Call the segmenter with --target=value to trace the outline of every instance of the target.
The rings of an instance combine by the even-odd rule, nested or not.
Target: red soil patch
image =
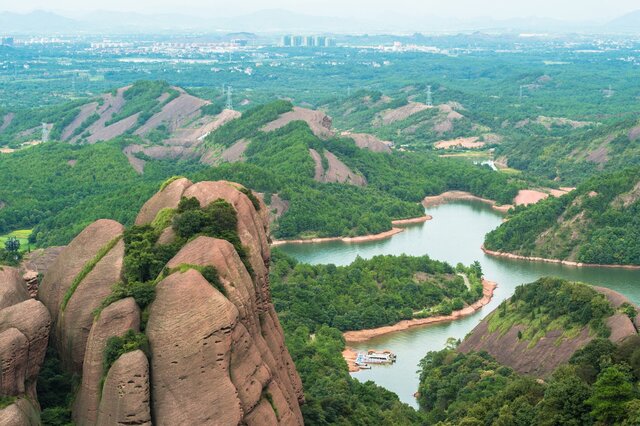
[[[406,119],[413,115],[425,110],[432,108],[423,103],[413,102],[409,102],[408,104],[398,108],[390,110],[385,111],[379,114],[376,121],[380,121],[382,125],[388,125],[398,121],[401,121]]]
[[[535,204],[544,199],[548,198],[549,194],[542,192],[534,190],[520,190],[514,200],[516,206],[522,205],[526,205]]]
[[[153,116],[134,133],[138,135],[143,135],[163,124],[167,125],[170,130],[174,130],[185,124],[188,121],[194,118],[199,112],[200,108],[209,103],[204,100],[188,94],[180,89],[181,94],[163,107],[162,110]]]
[[[4,131],[11,123],[12,122],[15,115],[14,113],[8,113],[3,117],[3,121],[1,125],[0,126],[0,132]]]
[[[221,155],[221,159],[225,162],[231,163],[238,162],[243,160],[243,156],[245,151],[249,145],[250,141],[245,139],[241,139],[225,150]]]
[[[459,138],[451,140],[441,141],[435,143],[434,146],[437,149],[448,149],[458,147],[466,148],[469,149],[480,148],[484,147],[485,143],[483,142],[478,142],[479,138],[477,137],[468,137],[464,138]]]
[[[282,114],[279,118],[264,126],[261,130],[264,132],[269,132],[281,128],[294,121],[305,121],[315,135],[321,138],[327,138],[335,135],[331,129],[332,125],[332,119],[320,111],[297,107],[294,107],[292,111]]]
[[[359,174],[355,173],[331,152],[325,150],[324,155],[327,160],[328,164],[327,170],[324,169],[321,155],[314,149],[308,149],[315,163],[315,170],[314,179],[317,181],[327,183],[345,183],[357,186],[365,186],[366,184],[364,177]]]
[[[98,102],[92,102],[82,106],[78,115],[74,119],[63,131],[60,138],[64,141],[67,141],[71,136],[75,130],[79,128],[86,119],[97,111],[98,107]]]
[[[374,152],[391,153],[391,148],[393,145],[393,143],[389,141],[383,141],[375,136],[370,134],[358,133],[343,132],[342,135],[343,136],[353,139],[357,146],[362,149],[368,149]]]

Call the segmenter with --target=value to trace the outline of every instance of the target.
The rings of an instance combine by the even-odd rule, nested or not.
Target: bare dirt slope
[[[209,103],[209,102],[186,93],[183,89],[173,88],[180,91],[180,95],[162,107],[161,111],[151,117],[146,123],[136,130],[135,134],[139,135],[143,135],[163,124],[167,125],[170,130],[175,130],[186,124],[186,123],[199,115],[200,108]]]
[[[391,148],[393,145],[393,143],[389,141],[384,141],[373,135],[364,133],[357,133],[343,132],[341,136],[347,137],[353,139],[356,144],[359,148],[366,149],[374,152],[391,153]]]
[[[82,106],[79,113],[69,125],[62,131],[61,138],[64,142],[65,141],[69,140],[72,135],[82,124],[85,120],[97,111],[99,106],[97,102],[92,102]]]
[[[472,351],[486,351],[502,363],[512,368],[519,373],[533,375],[537,377],[546,377],[560,365],[567,362],[575,351],[583,347],[595,337],[588,327],[583,328],[577,336],[569,338],[562,335],[562,330],[551,330],[532,347],[530,341],[518,338],[518,332],[524,330],[522,325],[513,325],[504,335],[500,331],[490,332],[488,326],[488,319],[486,318],[463,340],[458,349],[465,353]],[[607,319],[606,323],[611,330],[610,340],[617,343],[629,336],[637,334],[635,326],[627,316],[622,314],[615,314]],[[593,287],[596,291],[603,292],[614,308],[630,300],[612,290]]]
[[[436,142],[433,146],[437,149],[449,149],[458,147],[470,149],[484,147],[485,143],[479,141],[479,137],[468,137],[464,138],[460,138],[449,140],[444,140]]]
[[[11,123],[12,122],[15,115],[14,113],[7,113],[3,118],[2,124],[0,124],[0,132],[4,131]]]
[[[366,179],[361,175],[352,171],[352,170],[330,151],[324,150],[324,156],[328,163],[328,167],[325,171],[322,157],[320,153],[313,149],[309,149],[310,154],[315,163],[315,170],[314,179],[317,181],[327,183],[345,183],[357,186],[366,186]]]
[[[273,131],[283,127],[294,121],[305,121],[309,126],[314,134],[321,138],[328,138],[335,135],[331,129],[332,125],[332,119],[320,111],[297,107],[294,107],[292,111],[282,114],[279,118],[264,126],[261,130],[265,132]]]
[[[385,111],[381,112],[374,120],[376,122],[383,125],[387,125],[391,124],[395,122],[404,120],[415,114],[425,110],[432,108],[425,104],[417,102],[409,102],[408,104],[398,108]]]

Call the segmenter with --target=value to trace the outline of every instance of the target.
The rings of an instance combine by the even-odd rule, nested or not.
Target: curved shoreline
[[[426,197],[423,199],[422,203],[425,208],[439,205],[454,201],[478,201],[490,205],[495,210],[502,213],[508,212],[514,206],[509,204],[498,206],[496,201],[479,197],[468,192],[462,191],[448,191],[439,195]]]
[[[343,332],[343,336],[346,342],[360,343],[382,335],[406,330],[414,327],[443,322],[452,321],[471,315],[486,305],[492,300],[494,292],[497,287],[497,283],[484,279],[482,280],[483,290],[483,296],[478,300],[472,304],[460,310],[455,311],[448,315],[444,315],[432,317],[407,320],[403,320],[393,325],[369,329]]]
[[[512,253],[488,250],[482,244],[481,248],[484,253],[491,256],[506,258],[514,260],[521,260],[535,262],[560,264],[565,266],[569,266],[578,268],[583,267],[606,268],[617,269],[636,270],[640,270],[640,265],[629,265],[607,264],[591,264],[579,262],[557,259],[553,259],[538,257],[532,257],[514,254]]]
[[[391,222],[393,226],[391,230],[376,234],[367,235],[352,237],[336,237],[314,238],[306,239],[284,240],[274,240],[271,244],[272,247],[288,244],[298,244],[321,243],[339,241],[346,243],[358,243],[381,240],[389,238],[404,231],[404,228],[398,226],[408,225],[422,223],[432,219],[432,216],[428,215],[424,215],[419,217],[399,220],[395,220]]]

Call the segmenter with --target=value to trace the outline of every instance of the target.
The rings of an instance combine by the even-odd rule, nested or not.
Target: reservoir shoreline
[[[491,302],[494,292],[498,285],[495,282],[484,279],[482,280],[483,290],[483,296],[475,302],[464,308],[453,312],[449,315],[444,315],[425,318],[420,318],[408,320],[404,320],[392,325],[369,329],[343,332],[343,336],[347,344],[342,354],[349,367],[349,372],[356,372],[361,370],[354,363],[357,352],[348,346],[348,343],[362,343],[379,336],[391,333],[404,331],[411,328],[450,321],[454,321],[473,314]]]
[[[640,265],[603,264],[591,264],[579,262],[557,259],[553,259],[538,257],[534,257],[519,255],[507,252],[495,251],[487,249],[482,244],[481,248],[484,253],[490,256],[498,257],[516,260],[545,263],[552,263],[579,268],[583,267],[604,268],[618,269],[635,270],[640,270]]]
[[[432,220],[432,216],[428,215],[424,215],[419,217],[392,221],[392,229],[381,233],[352,237],[330,237],[305,239],[283,240],[276,240],[272,241],[271,246],[274,247],[287,244],[306,244],[330,242],[340,241],[346,243],[359,243],[373,241],[377,241],[389,238],[404,231],[404,228],[397,226],[402,226],[423,223],[427,221]]]

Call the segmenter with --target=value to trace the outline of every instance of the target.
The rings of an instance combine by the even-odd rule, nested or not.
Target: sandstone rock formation
[[[36,390],[37,377],[43,362],[47,346],[51,321],[49,313],[43,304],[30,298],[19,271],[13,268],[3,267],[0,271],[0,397],[16,397],[14,402],[0,411],[0,425],[35,425],[39,424]]]
[[[169,183],[143,206],[136,220],[137,225],[151,224],[161,210],[177,208],[182,197],[195,197],[202,207],[222,198],[236,210],[238,237],[246,253],[244,262],[230,241],[203,236],[188,241],[168,263],[155,288],[155,299],[143,314],[133,298],[121,299],[107,306],[94,318],[96,310],[111,293],[113,284],[122,279],[125,249],[122,225],[112,221],[98,221],[88,227],[62,251],[44,278],[39,296],[54,314],[55,330],[51,340],[68,372],[83,374],[73,408],[74,422],[79,425],[149,425],[153,423],[160,425],[265,425],[270,424],[301,425],[303,421],[299,406],[303,401],[302,384],[284,342],[284,336],[270,297],[268,270],[270,260],[268,210],[264,204],[255,205],[239,185],[224,181],[192,183],[182,177]],[[124,353],[105,371],[105,350],[109,338],[142,329],[149,341],[149,354],[139,350]],[[25,342],[15,331],[9,330],[6,335],[0,335],[0,342],[7,341],[7,352],[20,358],[20,342]],[[159,244],[166,244],[178,238],[169,226],[161,234]],[[203,275],[205,267],[214,267],[218,278],[211,284]],[[22,369],[10,368],[12,377],[20,377]],[[143,326],[142,316],[149,319]]]
[[[99,316],[95,319],[88,338],[84,360],[81,385],[74,403],[73,413],[76,425],[92,425],[96,422],[101,393],[100,385],[103,372],[104,352],[107,341],[110,337],[123,335],[129,330],[139,331],[140,325],[140,310],[133,298],[125,298],[110,305],[101,312]],[[107,417],[112,413],[106,407],[104,410]]]
[[[121,279],[124,254],[124,243],[121,238],[124,227],[113,220],[98,220],[86,228],[63,250],[44,278],[39,291],[40,300],[46,305],[50,312],[55,326],[51,340],[68,370],[73,373],[81,374],[88,338],[93,322],[93,313],[110,293],[113,285]],[[109,248],[115,242],[114,246]]]
[[[111,367],[105,379],[97,420],[94,424],[101,426],[117,425],[119,426],[132,425],[152,426],[150,408],[149,364],[146,356],[140,349],[122,355]]]

